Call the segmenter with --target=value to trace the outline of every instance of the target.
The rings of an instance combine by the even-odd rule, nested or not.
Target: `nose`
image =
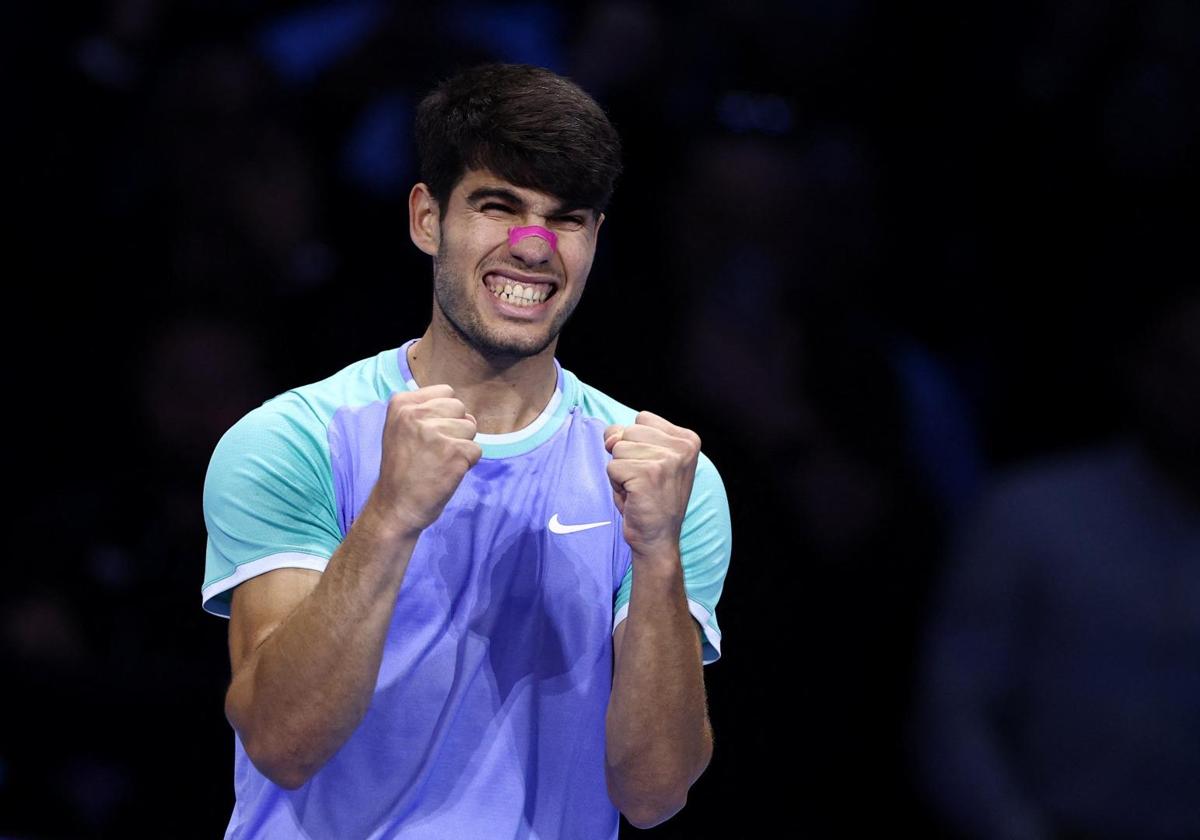
[[[557,244],[557,238],[555,234],[543,227],[536,226],[515,227],[510,229],[508,237],[510,254],[514,257],[529,265],[535,265],[547,262],[556,250]]]

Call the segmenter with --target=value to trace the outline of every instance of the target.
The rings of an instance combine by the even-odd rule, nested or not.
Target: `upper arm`
[[[617,625],[613,633],[613,655],[614,673],[620,661],[622,646],[627,624],[623,621]],[[703,662],[700,639],[700,635],[697,633],[693,647],[695,651],[695,656]]]
[[[314,589],[320,578],[320,573],[313,570],[294,568],[280,568],[255,577],[240,584],[233,591],[230,614],[229,643],[232,674],[236,676],[251,654],[261,645]]]

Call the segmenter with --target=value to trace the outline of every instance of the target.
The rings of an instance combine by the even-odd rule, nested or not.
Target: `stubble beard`
[[[495,362],[514,361],[540,354],[553,343],[574,309],[574,305],[557,312],[544,335],[528,334],[521,336],[506,336],[488,328],[475,303],[474,290],[468,280],[452,272],[440,254],[433,262],[434,276],[434,300],[444,319],[464,342],[485,358]]]

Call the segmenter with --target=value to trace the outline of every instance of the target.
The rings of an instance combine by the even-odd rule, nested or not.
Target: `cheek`
[[[558,249],[569,278],[577,282],[585,280],[590,270],[595,252],[587,248],[574,248],[568,247]]]
[[[495,261],[494,252],[478,245],[468,245],[460,240],[442,254],[442,259],[448,274],[453,276],[457,282],[465,283],[481,281],[483,272],[481,267]]]
[[[473,256],[482,259],[507,245],[507,226],[501,222],[485,217],[476,217],[458,226],[452,231],[444,231],[442,239],[443,248],[449,240],[450,247],[458,259],[469,260]]]
[[[513,224],[510,220],[485,216],[477,216],[471,220],[464,233],[464,237],[476,247],[485,251],[490,251],[503,246],[507,246],[508,233]]]

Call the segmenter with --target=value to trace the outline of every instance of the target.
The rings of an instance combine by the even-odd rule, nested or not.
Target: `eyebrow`
[[[466,199],[469,204],[478,204],[487,199],[497,199],[512,205],[515,209],[524,210],[528,204],[519,196],[511,190],[501,187],[485,186],[476,189],[467,195]],[[551,209],[549,216],[555,217],[575,212],[586,211],[590,209],[582,206],[572,206],[564,203],[560,203]]]

